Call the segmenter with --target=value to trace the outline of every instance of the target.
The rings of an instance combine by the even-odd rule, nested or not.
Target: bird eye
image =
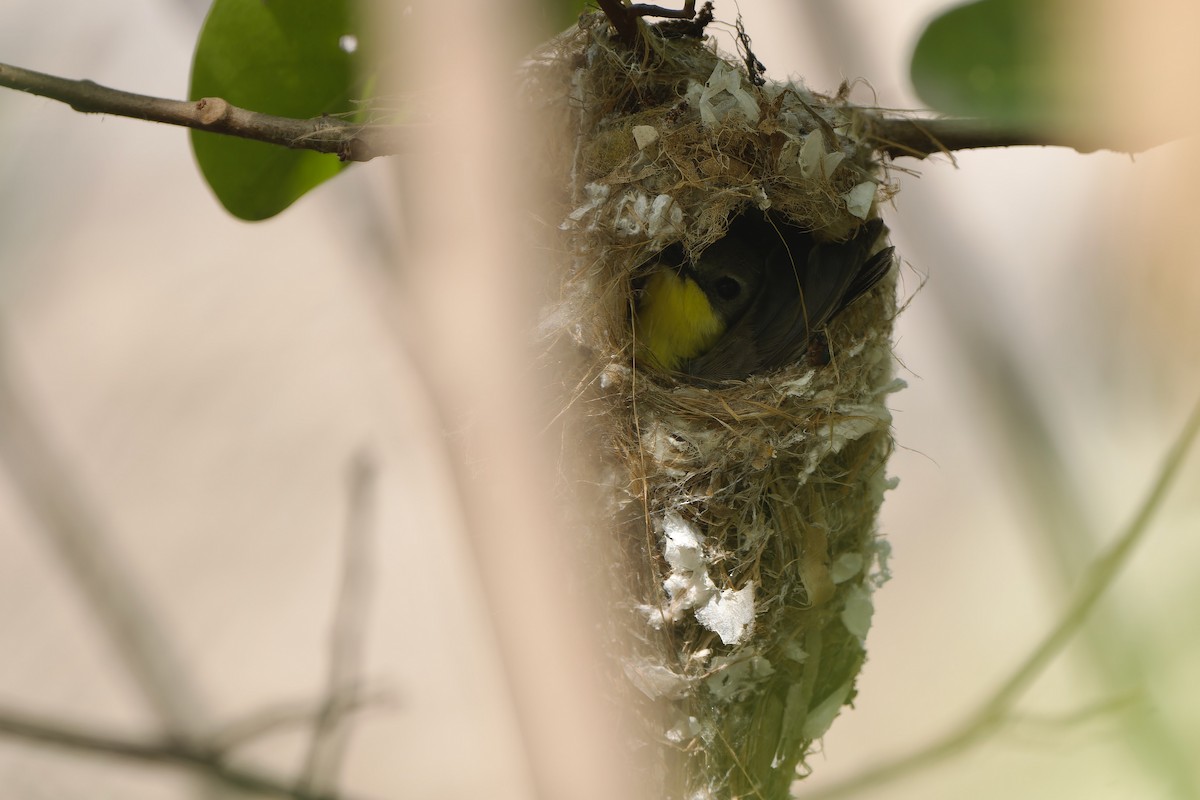
[[[727,301],[732,300],[738,297],[742,290],[741,284],[735,279],[728,276],[724,276],[716,281],[714,288],[718,296]]]

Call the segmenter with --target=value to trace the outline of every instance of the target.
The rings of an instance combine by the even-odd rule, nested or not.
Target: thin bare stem
[[[181,767],[202,776],[216,779],[230,788],[259,795],[297,800],[350,800],[346,795],[308,791],[256,770],[232,764],[219,752],[175,740],[141,741],[0,707],[0,735],[45,745],[62,750],[97,756],[112,757],[144,763]]]
[[[636,15],[620,0],[597,0],[600,7],[617,33],[619,39],[628,44],[632,44],[637,40],[638,30]]]
[[[1019,698],[1075,635],[1148,531],[1150,522],[1160,507],[1184,460],[1200,432],[1200,403],[1197,404],[1169,452],[1155,481],[1133,520],[1113,545],[1093,562],[1084,575],[1077,593],[1058,623],[1000,687],[955,729],[914,752],[860,772],[846,781],[805,794],[806,800],[826,800],[853,796],[867,788],[884,784],[938,763],[968,747],[991,733],[1011,718],[1011,709]]]
[[[685,0],[683,9],[673,9],[661,6],[649,4],[634,4],[628,7],[630,12],[636,16],[651,16],[672,19],[692,19],[695,15],[695,0]]]
[[[712,3],[706,4],[699,18],[696,16],[695,0],[685,0],[683,8],[675,9],[657,5],[640,3],[625,5],[624,0],[597,0],[601,9],[617,33],[617,37],[627,45],[636,44],[639,34],[637,19],[641,17],[654,17],[677,20],[703,20],[701,26],[712,20]]]
[[[122,662],[132,682],[172,739],[193,740],[199,736],[202,723],[199,692],[188,677],[188,671],[167,631],[153,613],[153,604],[145,601],[135,574],[121,556],[118,540],[102,521],[102,515],[91,503],[25,397],[10,361],[6,343],[0,334],[0,460],[20,498],[82,596],[84,606],[93,614],[107,635],[117,658]]]
[[[101,113],[181,126],[299,149],[335,154],[344,161],[367,161],[378,156],[396,154],[402,150],[405,126],[354,123],[328,116],[305,119],[295,119],[260,113],[237,107],[220,98],[204,98],[194,101],[175,100],[136,94],[106,87],[89,80],[71,80],[0,63],[0,85],[63,102],[82,113]]]
[[[961,150],[1021,146],[1061,146],[1085,153],[1100,150],[1134,153],[1169,142],[1173,137],[1164,135],[1160,140],[1124,141],[1096,139],[1079,132],[1056,132],[1048,128],[1021,128],[1004,127],[982,119],[956,118],[921,118],[894,116],[864,110],[870,136],[878,151],[894,158],[905,157],[923,159],[930,155]]]
[[[348,733],[341,724],[350,701],[358,694],[365,644],[365,627],[370,595],[370,542],[373,525],[377,468],[372,456],[364,451],[354,458],[348,468],[348,513],[345,527],[341,581],[331,630],[327,676],[323,702],[315,718],[308,752],[298,785],[309,792],[326,791],[336,784],[337,774],[346,748]]]
[[[353,691],[331,698],[325,697],[320,703],[306,702],[291,702],[266,707],[224,725],[207,737],[206,741],[211,749],[221,753],[229,752],[276,733],[301,726],[313,725],[315,720],[328,706],[332,705],[334,714],[340,717],[361,712],[367,708],[392,707],[394,699],[390,693],[382,690],[353,687]]]
[[[57,100],[81,112],[109,114],[186,127],[299,149],[335,154],[346,161],[365,161],[410,150],[411,125],[353,123],[329,115],[305,120],[281,117],[239,108],[218,97],[184,101],[147,96],[105,87],[88,80],[71,80],[0,63],[0,85]],[[887,115],[863,109],[877,150],[894,158],[907,157],[922,159],[932,154],[971,149],[1029,145],[1070,147],[1084,153],[1104,149],[1125,152],[1140,152],[1170,140],[1131,142],[1106,141],[1048,130],[1003,128],[979,119],[925,119]],[[679,11],[646,5],[626,6],[619,0],[597,0],[622,41],[632,44],[638,38],[638,17],[647,15],[688,19],[694,2]]]

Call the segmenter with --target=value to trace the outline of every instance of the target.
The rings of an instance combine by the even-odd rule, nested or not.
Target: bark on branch
[[[1055,131],[1030,128],[1003,127],[984,119],[956,118],[942,118],[938,119],[890,116],[874,112],[865,111],[873,140],[879,152],[893,158],[908,157],[922,159],[930,155],[962,150],[1019,146],[1057,146],[1070,148],[1082,153],[1106,150],[1131,153],[1140,152],[1165,143],[1176,137],[1164,136],[1159,140],[1103,140],[1085,135],[1080,131]]]
[[[205,98],[195,101],[182,101],[136,94],[106,87],[89,80],[71,80],[0,63],[0,86],[58,100],[83,113],[102,113],[188,127],[289,147],[339,155],[342,160],[361,161],[408,151],[407,141],[411,126],[355,123],[328,116],[306,119],[295,119],[260,113],[237,107],[220,98]],[[864,109],[880,152],[893,158],[909,157],[923,159],[932,154],[971,149],[1032,145],[1069,147],[1083,153],[1103,149],[1135,153],[1165,143],[1170,137],[1157,141],[1124,142],[1102,141],[1080,135],[1033,129],[1002,128],[985,120],[954,118],[937,119],[890,116]],[[626,7],[616,3],[626,13],[618,17],[636,31],[637,11],[646,7]],[[617,0],[605,0],[604,7]]]
[[[344,161],[367,161],[378,156],[396,154],[402,150],[405,127],[397,125],[378,125],[350,122],[334,117],[324,116],[308,119],[296,119],[260,113],[237,107],[220,98],[203,98],[192,102],[147,96],[106,87],[89,80],[72,80],[0,63],[0,85],[62,102],[83,113],[102,113],[181,126],[299,149],[335,154]]]
[[[315,792],[254,769],[233,764],[224,752],[181,741],[146,741],[127,738],[103,731],[38,716],[11,708],[0,707],[0,738],[7,737],[45,745],[62,750],[150,764],[172,765],[214,778],[231,788],[264,796],[298,800],[349,800],[349,795],[330,792]]]

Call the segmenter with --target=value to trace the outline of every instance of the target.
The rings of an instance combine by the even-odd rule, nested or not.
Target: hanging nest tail
[[[697,38],[668,38],[645,26],[637,46],[617,42],[602,15],[592,15],[537,54],[524,72],[526,97],[552,134],[537,158],[553,191],[546,217],[557,262],[543,323],[546,362],[554,368],[570,455],[564,457],[562,490],[592,510],[574,529],[608,584],[620,587],[609,643],[617,659],[613,684],[638,710],[640,745],[651,749],[652,796],[667,798],[786,798],[815,743],[854,695],[872,612],[872,591],[886,578],[886,544],[877,535],[877,514],[887,482],[884,465],[892,447],[885,396],[895,389],[890,346],[896,270],[833,319],[809,356],[770,373],[705,386],[634,362],[636,290],[655,254],[674,243],[695,254],[724,235],[732,217],[769,210],[822,240],[843,241],[877,215],[876,204],[888,192],[873,150],[857,139],[855,109],[791,83],[755,86],[742,67]]]

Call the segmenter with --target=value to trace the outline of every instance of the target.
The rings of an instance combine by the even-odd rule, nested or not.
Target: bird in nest
[[[883,231],[883,220],[876,218],[864,223],[846,241],[820,241],[811,233],[766,212],[747,210],[730,221],[726,235],[692,258],[676,243],[654,256],[649,273],[637,288],[634,322],[637,361],[697,384],[709,384],[774,371],[805,359],[826,325],[886,275],[894,259],[894,247],[872,252]]]

